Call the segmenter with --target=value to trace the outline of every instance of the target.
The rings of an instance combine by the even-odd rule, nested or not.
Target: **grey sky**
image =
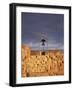
[[[62,14],[52,14],[36,13],[26,13],[22,12],[22,20],[21,18],[22,22],[22,44],[28,44],[28,46],[30,46],[33,50],[37,50],[42,49],[41,45],[40,44],[41,39],[44,38],[46,40],[45,49],[62,49],[63,51],[64,45],[64,15]]]

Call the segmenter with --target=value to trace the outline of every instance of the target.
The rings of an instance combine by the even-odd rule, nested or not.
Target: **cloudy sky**
[[[62,49],[63,51],[64,47],[64,15],[62,14],[52,14],[36,13],[26,13],[22,12],[22,18],[21,16],[22,20],[21,18],[22,22],[21,20],[22,24],[22,44],[26,44],[34,50],[40,50],[38,49],[42,50],[41,42],[41,38],[42,39],[44,38],[46,41],[44,49],[46,50],[49,49],[47,50],[52,49]]]

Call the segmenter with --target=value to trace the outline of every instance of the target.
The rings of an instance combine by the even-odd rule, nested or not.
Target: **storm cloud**
[[[45,43],[45,47],[46,51],[48,49],[62,49],[63,51],[64,47],[64,15],[62,14],[51,14],[47,13],[49,14],[41,13],[30,13],[22,12],[21,20],[22,24],[21,22],[22,28],[21,26],[22,34],[22,44],[26,44],[34,50],[37,50],[42,49],[41,43],[41,39],[43,38],[47,41]]]

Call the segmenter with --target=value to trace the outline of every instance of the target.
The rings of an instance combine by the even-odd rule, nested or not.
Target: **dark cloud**
[[[26,13],[22,12],[22,43],[28,44],[30,47],[39,49],[40,42],[42,37],[47,41],[47,43],[46,41],[48,47],[45,48],[57,48],[61,49],[61,46],[63,50],[64,44],[64,15],[62,14],[51,14],[37,13]]]

